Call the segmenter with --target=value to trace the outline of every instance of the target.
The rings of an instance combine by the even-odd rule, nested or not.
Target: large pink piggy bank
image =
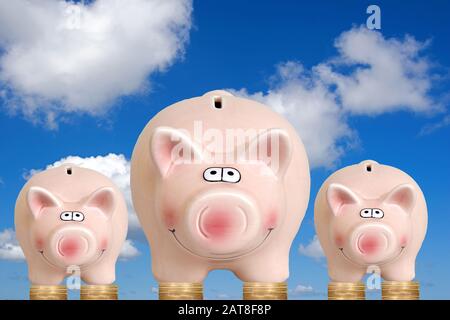
[[[381,165],[374,161],[368,160],[356,165],[346,167],[332,174],[321,187],[315,203],[315,224],[319,240],[327,257],[329,274],[332,280],[338,282],[358,282],[368,270],[379,270],[384,280],[397,281],[411,281],[415,276],[415,260],[425,236],[427,225],[427,207],[422,191],[413,179],[403,172],[391,166]]]
[[[284,119],[260,103],[242,98],[236,97],[225,91],[213,91],[202,96],[182,101],[164,109],[150,121],[141,134],[134,149],[131,166],[131,186],[134,205],[151,247],[154,276],[161,282],[201,282],[211,269],[231,269],[242,281],[267,282],[282,282],[289,276],[288,259],[291,243],[297,232],[305,212],[308,201],[310,183],[308,161],[302,144],[293,127]]]
[[[29,265],[29,278],[33,285],[57,285],[67,276],[68,268],[74,271],[73,266],[79,267],[81,278],[88,284],[111,284],[115,279],[115,264],[127,232],[127,210],[123,196],[113,183],[106,177],[95,171],[70,165],[64,165],[38,173],[33,176],[22,189],[16,202],[15,217],[15,223],[18,240],[23,250]]]

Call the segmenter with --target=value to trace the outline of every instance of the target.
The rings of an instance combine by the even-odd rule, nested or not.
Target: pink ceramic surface
[[[73,165],[64,165],[38,173],[33,176],[22,189],[16,202],[15,221],[17,237],[26,257],[29,268],[29,277],[32,284],[47,285],[57,285],[68,275],[68,268],[72,266],[79,266],[81,278],[89,284],[111,284],[115,279],[115,264],[127,233],[127,210],[123,196],[113,183],[106,177],[95,171],[78,167]]]
[[[413,179],[405,173],[393,167],[379,164],[375,161],[367,160],[359,164],[346,167],[336,172],[329,177],[322,186],[315,201],[315,224],[318,236],[328,261],[328,268],[330,277],[333,281],[344,282],[355,282],[360,280],[369,268],[373,270],[380,270],[382,277],[386,280],[399,281],[411,281],[415,276],[415,260],[425,236],[427,225],[427,207],[422,191]]]
[[[131,186],[134,205],[151,247],[153,272],[158,281],[177,282],[201,282],[211,269],[231,269],[242,281],[276,282],[285,280],[289,275],[288,260],[291,243],[297,232],[304,215],[308,201],[310,182],[308,162],[303,146],[293,127],[284,119],[265,106],[251,100],[235,97],[225,91],[213,91],[199,97],[181,101],[163,110],[150,121],[141,134],[134,149],[131,167]],[[223,137],[233,129],[244,130],[256,130],[257,134],[230,147],[221,139],[211,138],[216,135]],[[260,153],[251,161],[240,161],[241,151],[251,149],[269,151]],[[180,162],[173,159],[174,152],[188,157],[191,161]],[[194,132],[200,127],[204,134],[200,136]],[[264,146],[277,147],[265,150]]]

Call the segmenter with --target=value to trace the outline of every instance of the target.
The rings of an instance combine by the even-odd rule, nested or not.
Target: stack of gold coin
[[[245,282],[243,286],[243,299],[246,300],[287,300],[287,285],[285,282],[273,283],[248,282],[247,282]]]
[[[330,282],[328,286],[328,300],[365,300],[365,285],[361,282],[349,283],[351,282]]]
[[[382,300],[419,300],[420,296],[419,283],[414,281],[384,281],[382,284]]]
[[[164,282],[159,284],[159,299],[162,300],[203,300],[203,283],[182,283],[168,282]]]
[[[110,285],[85,285],[81,286],[80,295],[80,300],[118,300],[118,289],[117,285],[112,284]]]
[[[47,285],[32,285],[30,289],[30,300],[67,300],[67,290],[66,286],[58,285],[51,286]]]

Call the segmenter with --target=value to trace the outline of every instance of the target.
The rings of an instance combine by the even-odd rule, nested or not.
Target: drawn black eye
[[[85,217],[83,213],[79,212],[73,212],[73,221],[75,221],[79,222],[83,221]]]
[[[60,219],[64,221],[72,221],[73,216],[73,212],[67,211],[63,212],[62,212],[60,216]]]
[[[240,173],[237,169],[233,168],[224,168],[224,173],[225,173],[222,178],[222,181],[232,183],[236,183],[240,181],[241,177]]]
[[[373,209],[372,217],[375,218],[380,219],[384,217],[384,212],[380,209]]]
[[[360,216],[363,218],[371,218],[372,216],[372,209],[368,208],[364,209],[363,208],[360,212]]]
[[[204,179],[209,182],[220,182],[222,178],[222,168],[209,168],[204,171],[203,176]]]

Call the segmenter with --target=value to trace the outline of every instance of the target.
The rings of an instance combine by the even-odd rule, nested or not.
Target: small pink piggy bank
[[[211,269],[230,269],[242,280],[248,282],[284,282],[289,275],[288,260],[291,243],[297,233],[308,203],[310,182],[308,162],[303,145],[292,126],[283,118],[258,102],[236,97],[225,91],[213,91],[202,96],[182,101],[164,109],[150,121],[141,134],[134,149],[131,166],[131,186],[134,205],[151,247],[154,277],[160,282],[201,283]]]
[[[319,240],[327,257],[329,274],[332,281],[339,282],[358,282],[368,270],[379,270],[383,279],[391,281],[411,281],[415,276],[415,260],[425,236],[427,225],[427,207],[422,191],[412,178],[400,170],[390,166],[381,165],[374,161],[367,160],[359,164],[346,167],[332,174],[321,187],[315,202],[315,225]]]
[[[127,210],[123,196],[112,182],[106,177],[95,171],[71,165],[63,165],[39,173],[33,176],[22,189],[16,202],[15,215],[15,223],[18,240],[28,261],[30,282],[35,285],[58,285],[68,274],[69,270],[74,271],[78,266],[81,278],[88,284],[99,285],[107,285],[115,281],[115,264],[127,232]]]

